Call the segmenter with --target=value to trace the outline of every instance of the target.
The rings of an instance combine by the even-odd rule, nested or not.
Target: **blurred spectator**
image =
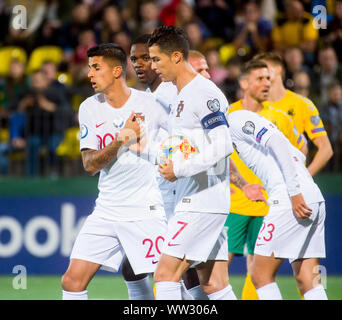
[[[12,14],[9,29],[9,33],[6,42],[11,45],[16,45],[24,47],[26,50],[31,51],[35,46],[35,36],[37,31],[41,25],[44,19],[47,9],[47,1],[43,0],[38,0],[34,1],[28,0],[11,0],[10,3],[13,7],[19,5],[23,5],[26,9],[26,26],[18,26],[13,23],[14,19],[18,19],[17,14]],[[19,19],[21,21],[22,23],[24,19]]]
[[[1,91],[0,99],[0,174],[7,174],[9,170],[9,158],[8,158],[11,147],[9,142],[10,130],[9,120],[10,114],[16,107],[13,103],[16,97],[26,91],[27,87],[27,83],[25,73],[25,65],[20,61],[15,59],[11,61],[9,75],[0,82],[0,93]]]
[[[91,47],[96,45],[95,38],[95,34],[93,30],[89,29],[84,29],[86,30],[81,31],[78,37],[78,44],[73,51],[73,55],[72,62],[70,65],[70,70],[74,86],[82,86],[85,82],[88,86],[88,79],[87,75],[89,70],[88,61],[87,50]]]
[[[275,19],[277,12],[277,1],[275,0],[262,0],[260,5],[261,15],[262,17],[271,22],[272,26]]]
[[[227,42],[231,42],[233,38],[235,25],[234,22],[234,14],[235,12],[234,1],[224,0],[196,0],[195,13],[203,22],[209,30],[212,36],[224,39]]]
[[[91,25],[91,13],[88,6],[83,3],[78,3],[72,10],[72,19],[68,20],[62,25],[61,32],[60,44],[64,50],[72,50],[77,47],[79,39],[79,35],[83,30],[88,29]]]
[[[302,70],[295,73],[294,72],[293,79],[293,87],[291,90],[305,97],[309,98],[310,94],[310,89],[311,83],[310,78],[307,72]]]
[[[241,71],[242,63],[239,57],[236,56],[228,60],[226,64],[227,76],[224,81],[222,87],[222,89],[226,96],[230,104],[231,103],[235,102],[241,99],[243,94],[241,88],[240,89],[239,79]]]
[[[202,34],[201,29],[198,24],[197,22],[193,21],[188,23],[184,26],[184,31],[186,32],[188,39],[190,48],[194,50],[199,50],[197,51],[204,52],[205,50],[205,41]]]
[[[0,4],[0,45],[4,45],[4,41],[8,35],[9,31],[10,23],[10,19],[12,12],[11,8],[8,2],[6,1],[1,1]]]
[[[222,87],[224,80],[227,78],[228,74],[227,70],[220,64],[220,59],[217,50],[213,49],[214,50],[210,50],[206,53],[206,57],[209,68],[209,72],[211,79],[217,86]]]
[[[97,38],[98,36],[97,42],[107,43],[112,41],[113,36],[117,33],[123,31],[130,33],[128,26],[122,19],[119,8],[115,5],[109,5],[104,8],[103,12],[102,19],[96,26]]]
[[[318,65],[315,66],[312,77],[312,90],[318,94],[319,101],[318,105],[326,105],[328,101],[328,97],[327,88],[334,80],[338,80],[342,84],[342,68],[337,59],[336,53],[333,47],[327,46],[328,47],[323,47],[318,50]]]
[[[169,3],[164,4],[161,9],[159,13],[159,18],[164,25],[175,25],[176,21],[176,18],[177,8],[182,1],[183,0],[170,0]]]
[[[50,82],[42,71],[37,71],[31,75],[31,87],[18,100],[18,112],[13,115],[10,123],[17,126],[17,133],[21,135],[15,138],[19,138],[26,141],[27,159],[27,174],[35,176],[39,173],[39,166],[40,154],[44,147],[48,149],[46,157],[48,170],[50,168],[50,173],[55,172],[57,163],[56,149],[63,139],[64,132],[70,122],[71,106],[65,98],[64,94],[57,86],[52,86]]]
[[[297,46],[301,48],[304,54],[305,64],[311,65],[314,63],[315,53],[318,37],[318,30],[314,28],[312,15],[309,13],[304,11],[303,4],[297,0],[285,0],[285,15],[279,14],[272,32],[272,39],[275,51],[282,55],[288,47]]]
[[[332,21],[328,23],[327,28],[328,29],[321,29],[320,32],[325,41],[330,44],[335,50],[337,54],[339,62],[340,61],[342,61],[342,0],[336,0],[335,5],[334,16]]]
[[[300,48],[298,47],[291,47],[287,49],[286,50],[284,56],[284,61],[286,66],[285,79],[285,85],[287,89],[293,90],[294,84],[294,80],[293,78],[295,73],[302,71],[304,71],[310,74],[310,70],[304,63],[304,59],[303,54]]]
[[[162,24],[160,20],[159,19],[159,10],[155,1],[149,0],[151,1],[143,2],[140,6],[139,11],[139,15],[140,21],[138,25],[137,30],[139,34],[151,34],[155,28],[161,25]]]
[[[236,27],[236,34],[233,40],[233,43],[237,50],[242,48],[247,51],[247,55],[251,57],[255,55],[256,53],[268,50],[270,48],[271,34],[272,27],[271,22],[261,17],[260,6],[254,1],[247,1],[244,5],[243,9],[243,13],[242,22],[238,23]]]
[[[330,169],[335,172],[339,171],[341,168],[342,156],[341,158],[342,138],[342,88],[340,84],[335,80],[328,88],[328,101],[327,105],[323,109],[321,115],[334,150],[334,155],[329,165]]]

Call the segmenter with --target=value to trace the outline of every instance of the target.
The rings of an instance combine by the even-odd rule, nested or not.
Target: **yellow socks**
[[[243,289],[242,294],[242,300],[259,300],[256,290],[251,280],[251,277],[249,273],[247,273]]]

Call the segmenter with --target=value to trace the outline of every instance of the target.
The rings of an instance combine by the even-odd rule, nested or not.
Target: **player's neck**
[[[179,68],[179,70],[178,74],[176,78],[173,82],[176,85],[177,89],[177,93],[179,94],[181,90],[197,76],[197,73],[192,69],[188,63],[184,63],[182,67]]]
[[[108,103],[110,105],[114,108],[121,108],[127,101],[130,96],[131,92],[130,88],[126,85],[125,81],[116,81],[116,82],[105,94],[106,100]]]
[[[161,80],[158,76],[152,83],[148,85],[148,87],[151,91],[152,92],[153,92],[158,88],[162,81]]]
[[[271,86],[269,93],[268,101],[273,102],[280,100],[286,95],[286,89],[283,84],[282,78],[280,77],[278,77]]]
[[[241,103],[243,109],[248,110],[254,112],[258,112],[262,110],[263,108],[262,102],[260,102],[256,100],[250,96],[249,95],[245,95],[242,100]]]

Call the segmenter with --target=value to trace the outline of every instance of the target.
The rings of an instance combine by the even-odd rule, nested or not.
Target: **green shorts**
[[[247,246],[247,250],[248,254],[254,254],[254,248],[257,237],[260,229],[263,222],[263,217],[257,216],[249,216],[241,215],[230,212],[225,223],[225,226],[228,227],[227,235],[228,239],[228,252],[233,253],[237,255],[243,255],[245,245]]]

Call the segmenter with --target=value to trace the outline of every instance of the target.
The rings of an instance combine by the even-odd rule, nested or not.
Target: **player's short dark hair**
[[[266,63],[262,62],[264,61],[258,60],[253,59],[245,63],[241,69],[241,73],[240,77],[244,77],[250,74],[250,72],[257,69],[268,68]]]
[[[253,60],[261,60],[269,62],[273,65],[276,66],[280,66],[282,71],[282,75],[283,81],[285,78],[285,66],[284,61],[280,55],[274,52],[265,52],[257,54],[253,58]]]
[[[253,57],[253,60],[263,60],[272,63],[273,65],[277,65],[283,67],[281,68],[285,69],[284,61],[280,55],[274,52],[264,52],[258,54]]]
[[[149,47],[156,45],[160,48],[161,51],[169,55],[176,51],[182,52],[185,60],[189,59],[188,58],[189,52],[189,44],[188,39],[185,33],[182,29],[172,26],[160,26],[154,30],[148,42]]]
[[[143,34],[137,37],[132,41],[131,45],[140,44],[144,44],[148,45],[148,42],[151,36],[151,34]]]
[[[88,57],[101,56],[109,60],[113,60],[119,64],[122,68],[123,72],[126,72],[127,64],[127,59],[125,51],[118,45],[114,43],[104,43],[106,44],[101,44],[90,48],[87,52]]]

